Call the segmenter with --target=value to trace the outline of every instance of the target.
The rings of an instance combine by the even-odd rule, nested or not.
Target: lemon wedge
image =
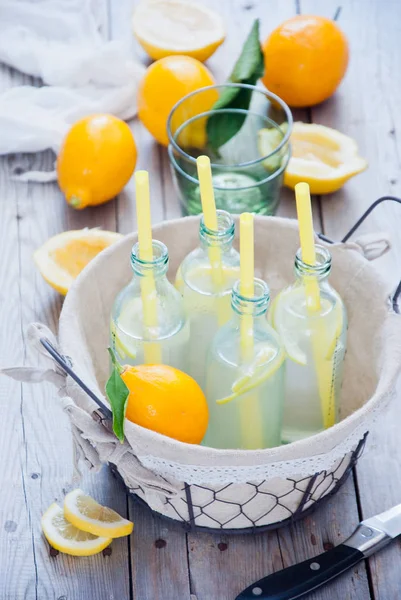
[[[284,123],[278,128],[263,128],[258,131],[257,136],[257,145],[260,156],[266,156],[272,153],[279,145],[282,141],[288,129],[288,123]],[[271,157],[268,157],[261,162],[267,171],[273,172],[280,168],[285,154],[288,150],[288,143],[282,149]]]
[[[44,514],[41,521],[42,529],[45,536],[50,545],[61,552],[75,556],[90,556],[99,553],[111,543],[111,537],[99,537],[81,530],[76,527],[66,520],[63,509],[54,502]]]
[[[86,229],[69,231],[57,235],[51,238],[35,252],[33,258],[43,278],[56,290],[64,296],[75,279],[87,264],[104,249],[122,238],[121,234],[109,231],[84,228]]]
[[[252,363],[247,366],[244,372],[232,385],[232,394],[223,398],[217,400],[216,403],[220,405],[225,404],[233,400],[240,395],[247,393],[272,377],[282,365],[285,359],[285,353],[281,351],[277,352],[276,349],[266,346],[258,351]]]
[[[109,538],[114,538],[126,536],[131,534],[133,530],[133,523],[122,517],[115,511],[98,503],[92,498],[79,489],[76,489],[65,496],[64,505],[64,514],[67,521],[80,530],[87,532],[93,536],[103,536]]]
[[[292,150],[292,154],[284,176],[284,184],[292,189],[300,182],[308,182],[312,194],[330,194],[340,189],[346,181],[367,168],[367,161],[359,156],[356,141],[334,129],[321,125],[296,122],[293,127],[290,139]]]
[[[144,1],[134,10],[132,23],[134,35],[148,55],[155,60],[172,55],[187,55],[203,62],[208,59],[223,42],[225,38],[225,31],[221,17],[214,11],[204,6],[200,2],[196,3],[188,0],[152,0],[152,2]]]

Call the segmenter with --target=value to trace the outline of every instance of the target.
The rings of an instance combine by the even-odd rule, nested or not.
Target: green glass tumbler
[[[210,157],[213,183],[217,208],[237,215],[245,211],[266,215],[274,215],[277,210],[284,173],[290,157],[290,137],[293,121],[290,109],[279,97],[258,87],[242,84],[226,84],[202,88],[186,96],[175,105],[170,113],[167,125],[169,142],[168,152],[173,176],[184,214],[194,215],[202,212],[199,186],[195,159],[202,154]],[[237,123],[236,132],[229,140],[217,149],[212,148],[207,135],[207,122],[211,118],[209,125],[216,122],[216,114],[219,120],[218,127],[232,127],[232,122]],[[227,88],[239,88],[251,98],[249,108],[213,108],[217,100],[228,92]]]

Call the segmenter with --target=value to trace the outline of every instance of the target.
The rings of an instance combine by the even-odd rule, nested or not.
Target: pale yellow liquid
[[[134,299],[128,303],[120,315],[117,322],[112,319],[111,326],[111,334],[110,344],[115,353],[120,364],[136,365],[145,363],[144,348],[146,342],[142,339],[142,315],[137,313],[141,310],[141,299]],[[169,335],[164,337],[159,337],[157,327],[155,327],[153,344],[160,348],[161,364],[170,365],[187,373],[188,365],[189,325],[187,321]]]
[[[231,303],[231,296],[232,286],[239,276],[239,268],[223,268],[223,274],[225,291],[219,294],[215,294],[211,275],[211,266],[197,267],[191,272],[186,275],[185,282],[179,284],[183,295],[184,306],[190,325],[190,338],[188,356],[188,372],[197,382],[205,392],[206,360],[210,344],[217,330],[229,320],[232,314]]]
[[[209,426],[202,444],[210,447],[226,449],[254,449],[274,447],[281,445],[281,429],[283,406],[283,396],[285,369],[284,363],[273,375],[247,393],[240,394],[226,404],[217,404],[216,400],[230,395],[232,385],[242,373],[236,362],[230,363],[222,357],[213,355],[208,368],[207,385],[207,394],[209,409]]]
[[[303,287],[283,292],[275,301],[272,308],[271,322],[280,335],[287,352],[285,398],[282,439],[284,443],[292,442],[315,434],[336,423],[339,416],[339,400],[342,382],[343,364],[346,347],[346,317],[340,297],[333,290],[333,298],[327,299],[321,296],[321,309],[318,314],[311,314],[305,306],[305,292]]]

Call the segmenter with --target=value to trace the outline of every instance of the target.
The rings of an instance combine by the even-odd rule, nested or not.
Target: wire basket
[[[181,443],[126,421],[125,427],[126,441],[121,445],[111,430],[111,413],[103,391],[109,367],[105,349],[108,344],[109,317],[115,295],[130,279],[129,253],[137,235],[130,235],[101,253],[79,276],[66,298],[60,318],[59,341],[42,325],[32,325],[29,330],[30,339],[53,357],[52,369],[44,371],[42,379],[50,379],[57,385],[64,409],[70,417],[76,450],[92,468],[107,462],[115,474],[123,480],[128,492],[160,516],[180,523],[188,530],[213,531],[220,530],[229,533],[255,532],[279,527],[303,517],[338,490],[362,453],[369,430],[392,396],[401,364],[401,320],[398,314],[397,299],[401,286],[391,298],[382,279],[370,261],[390,249],[385,235],[364,236],[354,242],[347,241],[368,214],[384,200],[400,200],[386,197],[376,201],[340,243],[333,243],[321,234],[320,239],[330,246],[333,258],[332,282],[347,306],[349,318],[349,338],[340,408],[341,421],[333,427],[307,439],[280,447],[262,450],[220,450]],[[256,216],[255,221],[255,266],[261,277],[267,280],[274,294],[291,280],[293,258],[298,245],[298,225],[294,220]],[[182,259],[197,243],[199,221],[196,216],[163,223],[153,228],[153,236],[168,245],[171,261],[170,276],[174,277],[175,271]],[[24,380],[39,380],[36,372],[35,379],[26,374]]]

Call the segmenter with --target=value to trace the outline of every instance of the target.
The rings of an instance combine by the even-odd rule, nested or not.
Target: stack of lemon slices
[[[68,494],[65,498],[63,508],[54,502],[44,514],[41,521],[42,529],[47,540],[51,546],[61,552],[75,556],[89,556],[99,553],[111,543],[114,538],[130,535],[133,530],[133,523],[125,519],[112,509],[102,506],[80,489],[76,489]]]

